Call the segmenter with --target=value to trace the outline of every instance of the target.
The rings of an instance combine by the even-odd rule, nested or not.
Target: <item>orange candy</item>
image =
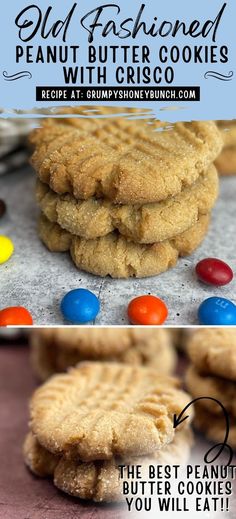
[[[132,324],[137,325],[160,325],[164,323],[168,315],[168,310],[165,304],[162,300],[155,296],[151,295],[145,295],[134,298],[129,304],[127,312],[129,320]]]
[[[17,306],[19,307],[9,307],[2,310],[0,310],[0,326],[3,327],[8,326],[12,326],[25,325],[25,326],[33,324],[33,320],[31,315],[27,309],[23,307]]]

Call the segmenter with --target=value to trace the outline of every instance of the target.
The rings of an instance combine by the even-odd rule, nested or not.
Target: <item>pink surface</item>
[[[22,444],[27,431],[28,411],[28,399],[36,386],[36,382],[30,367],[27,347],[21,344],[13,347],[9,344],[0,348],[0,468],[0,519],[75,519],[79,518],[94,519],[120,519],[124,514],[119,507],[105,506],[96,506],[92,504],[71,498],[58,491],[50,480],[36,478],[27,470],[23,462],[22,453]]]

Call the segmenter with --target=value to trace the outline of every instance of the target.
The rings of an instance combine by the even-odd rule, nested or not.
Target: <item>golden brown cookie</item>
[[[176,464],[180,465],[184,465],[188,460],[192,443],[192,435],[190,430],[186,429],[175,434],[173,441],[162,449],[153,454],[150,458],[145,457],[133,458],[126,460],[112,458],[112,460],[88,464],[84,463],[80,464],[76,461],[68,461],[62,458],[55,470],[54,475],[54,484],[63,491],[75,497],[90,499],[101,502],[121,501],[125,499],[122,490],[122,481],[126,481],[129,479],[125,476],[123,480],[120,479],[119,465],[141,465],[143,478],[148,480],[148,465],[154,463],[160,465],[172,465]]]
[[[169,198],[162,202],[139,205],[117,205],[107,200],[91,198],[85,201],[79,201],[70,195],[57,195],[45,184],[38,180],[36,190],[36,197],[42,212],[52,222],[57,223],[64,229],[73,234],[86,239],[94,239],[108,234],[117,229],[121,234],[135,242],[142,243],[154,243],[169,239],[183,232],[196,223],[201,215],[209,213],[215,203],[218,193],[218,176],[215,168],[212,164],[207,172],[199,176],[198,180],[191,186],[186,188],[177,196]]]
[[[236,174],[236,119],[231,121],[218,121],[218,128],[220,129],[224,144],[224,148],[218,158],[216,159],[215,164],[220,173],[224,175]]]
[[[222,412],[222,416],[209,412],[205,407],[200,404],[195,404],[195,414],[194,423],[195,427],[205,434],[208,439],[214,441],[212,442],[220,443],[224,441],[226,429],[226,425],[225,418]],[[236,432],[235,417],[229,416],[230,422],[230,426],[228,442],[227,442],[232,448],[236,449]]]
[[[44,477],[50,476],[53,474],[56,467],[61,458],[61,457],[54,454],[42,447],[33,434],[30,431],[26,436],[23,447],[23,451],[24,459],[26,464],[37,476]]]
[[[232,147],[227,147],[223,149],[223,150],[215,162],[215,164],[219,172],[223,175],[227,175],[236,174],[236,146]]]
[[[104,114],[104,109],[96,107],[96,117],[79,117],[67,119],[48,119],[44,121],[42,127],[33,131],[30,140],[35,149],[32,158],[32,163],[41,181],[48,184],[55,193],[62,194],[69,193],[79,200],[86,200],[92,197],[105,197],[116,203],[128,204],[156,202],[177,194],[197,180],[202,171],[206,170],[219,154],[222,147],[221,133],[214,122],[197,122],[177,123],[171,129],[167,124],[151,119],[133,119],[116,115],[114,108],[110,109],[114,116],[99,118],[97,114]],[[74,113],[79,113],[75,108]],[[109,115],[106,109],[105,115]]]
[[[44,380],[54,373],[64,371],[70,366],[75,366],[78,362],[86,360],[97,360],[116,361],[129,364],[149,366],[155,368],[159,373],[166,374],[173,372],[176,364],[176,354],[170,342],[169,336],[166,330],[153,328],[89,328],[46,328],[36,329],[32,331],[30,336],[31,348],[31,357],[34,370],[40,379]]]
[[[208,397],[216,399],[222,403],[225,408],[232,416],[236,417],[236,382],[224,379],[220,377],[200,375],[194,367],[190,366],[186,373],[186,387],[190,394],[195,398],[204,397]],[[216,414],[222,414],[222,409],[218,404],[209,399],[201,400],[201,406],[205,407],[210,412]]]
[[[225,147],[227,147],[236,146],[236,120],[232,120],[226,121],[228,120],[223,120],[221,121],[217,121],[217,125],[221,132],[223,140],[224,146]]]
[[[192,253],[200,244],[204,238],[208,229],[209,221],[209,215],[201,216],[197,223],[192,227],[183,233],[177,236],[173,239],[151,245],[141,245],[127,240],[116,232],[111,233],[104,237],[92,240],[86,240],[75,236],[62,229],[58,224],[53,224],[42,214],[39,221],[39,235],[41,239],[50,251],[59,252],[70,251],[73,260],[76,266],[80,269],[101,276],[109,275],[114,278],[145,277],[157,275],[167,270],[175,265],[179,256],[183,256]]]
[[[173,426],[173,415],[180,413],[189,400],[189,396],[178,388],[178,381],[170,377],[158,375],[155,369],[140,367],[133,367],[116,363],[89,362],[80,364],[75,368],[71,368],[70,372],[60,375],[55,375],[45,383],[35,392],[31,401],[31,430],[36,436],[40,444],[52,453],[58,455],[77,458],[83,461],[94,461],[98,459],[109,459],[114,456],[129,457],[149,454],[161,448],[173,440],[175,433]],[[178,429],[188,427],[191,417],[181,423]]]
[[[138,464],[142,466],[142,473],[145,474],[145,466],[154,461],[160,465],[164,465],[185,464],[189,456],[192,443],[192,435],[190,430],[186,429],[175,434],[174,440],[162,449],[155,453],[149,458],[131,458],[128,460],[113,458],[107,461],[93,461],[85,463],[78,460],[74,460],[58,457],[52,454],[40,445],[35,436],[30,433],[27,436],[24,445],[24,457],[26,465],[37,475],[43,477],[50,475],[54,477],[54,484],[61,490],[75,497],[100,502],[108,502],[121,501],[125,498],[122,492],[122,483],[120,478],[119,465],[134,465]]]
[[[188,354],[196,369],[203,374],[213,374],[236,382],[236,328],[231,328],[212,328],[197,330],[190,337],[187,348]]]

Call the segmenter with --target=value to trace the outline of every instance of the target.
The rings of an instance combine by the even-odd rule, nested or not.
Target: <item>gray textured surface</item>
[[[30,310],[37,325],[64,324],[59,308],[60,300],[66,292],[74,288],[84,287],[94,292],[101,299],[101,311],[95,322],[99,325],[128,324],[126,313],[127,304],[134,296],[151,293],[165,300],[169,310],[169,316],[166,324],[171,325],[197,324],[197,310],[200,303],[209,296],[217,295],[236,301],[236,284],[235,279],[230,285],[220,288],[210,287],[197,282],[194,273],[194,265],[203,257],[218,257],[228,262],[236,273],[235,237],[236,233],[235,203],[236,193],[236,177],[221,179],[220,197],[214,211],[209,234],[200,248],[190,257],[181,259],[175,268],[157,277],[140,280],[113,280],[109,278],[103,279],[77,270],[67,253],[50,253],[39,241],[36,231],[37,210],[33,194],[35,179],[30,168],[6,175],[0,178],[0,198],[4,199],[8,206],[8,212],[0,222],[0,234],[5,234],[13,240],[16,252],[8,262],[0,266],[0,308],[16,305],[26,306]]]

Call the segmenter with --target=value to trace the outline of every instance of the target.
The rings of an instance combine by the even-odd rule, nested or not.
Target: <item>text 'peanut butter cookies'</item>
[[[186,375],[186,386],[188,391],[195,399],[203,396],[216,399],[221,402],[229,414],[236,417],[236,380],[235,382],[219,377],[206,375],[204,376],[199,374],[195,368],[192,366],[188,368]],[[217,403],[207,398],[201,401],[201,405],[212,413],[219,415],[222,414],[222,409]]]
[[[64,229],[73,234],[86,239],[94,239],[108,234],[116,229],[127,238],[139,243],[153,243],[169,239],[183,232],[197,222],[200,215],[209,213],[215,203],[218,193],[218,174],[213,164],[192,186],[185,188],[178,196],[169,198],[162,202],[139,205],[119,205],[105,200],[92,198],[85,201],[79,201],[70,195],[58,195],[51,190],[48,185],[38,181],[36,189],[36,197],[43,214],[52,222],[57,223]]]
[[[83,461],[94,461],[98,459],[109,459],[115,456],[125,457],[151,454],[173,440],[175,433],[173,426],[173,415],[181,412],[189,400],[189,396],[178,388],[178,382],[173,378],[158,375],[156,371],[148,368],[127,366],[122,364],[95,363],[82,363],[68,373],[54,376],[36,391],[31,401],[31,428],[41,445],[54,454],[59,455],[65,455],[71,458],[78,458]],[[180,424],[180,429],[188,426],[190,418]]]
[[[160,465],[166,465],[183,464],[187,462],[192,444],[192,435],[190,430],[186,429],[175,434],[174,440],[149,458],[144,457],[127,459],[115,458],[105,461],[83,462],[54,455],[42,447],[34,435],[30,432],[27,436],[24,445],[24,456],[26,465],[37,475],[41,477],[52,476],[54,480],[54,484],[61,490],[75,497],[100,502],[104,501],[108,502],[121,501],[125,499],[122,489],[122,482],[120,478],[119,465],[134,465],[138,464],[142,466],[142,473],[144,474],[145,466],[154,461]]]
[[[188,354],[196,369],[203,374],[212,374],[231,380],[236,381],[236,329],[232,328],[227,329],[213,328],[211,329],[207,329],[199,330],[193,333],[189,340],[187,350]]]
[[[52,328],[50,329],[36,329],[31,332],[30,340],[31,344],[31,357],[34,370],[40,379],[44,380],[54,373],[64,371],[70,366],[75,366],[79,361],[90,360],[96,360],[117,361],[127,364],[149,366],[155,368],[160,374],[168,374],[174,371],[176,363],[176,354],[170,342],[170,337],[166,330],[159,329],[123,328],[110,329],[108,328],[89,328],[85,329],[81,328]]]
[[[128,204],[156,202],[177,194],[197,180],[200,174],[207,169],[220,153],[222,146],[221,132],[213,122],[176,123],[172,128],[153,119],[132,119],[113,115],[105,118],[93,117],[79,117],[68,119],[47,119],[41,128],[33,131],[30,139],[35,148],[32,158],[32,163],[41,181],[47,183],[53,191],[59,194],[69,193],[79,200],[94,197],[105,197],[116,203]],[[108,115],[107,110],[96,108],[98,115]],[[111,109],[111,114],[115,114],[115,109]],[[75,108],[74,113],[80,113]]]
[[[137,244],[128,240],[114,232],[100,238],[92,240],[86,240],[75,236],[62,229],[58,224],[53,224],[42,214],[39,221],[39,236],[50,251],[59,252],[70,251],[73,261],[78,268],[100,276],[104,276],[109,275],[114,278],[145,277],[157,275],[167,270],[175,265],[179,256],[183,256],[192,253],[200,244],[204,238],[207,232],[209,223],[209,215],[201,216],[196,224],[188,230],[172,239],[161,242],[151,245],[145,245]]]

